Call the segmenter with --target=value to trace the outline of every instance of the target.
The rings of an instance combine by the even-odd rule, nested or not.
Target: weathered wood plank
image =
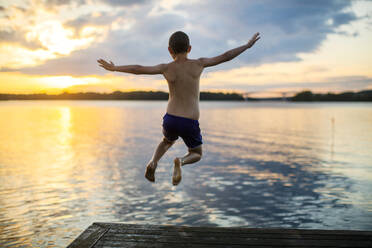
[[[272,237],[280,239],[282,238],[301,239],[322,239],[331,240],[335,239],[358,240],[371,240],[371,236],[354,234],[355,235],[347,234],[349,235],[339,234],[327,234],[329,235],[302,233],[287,233],[283,237],[283,232],[279,233],[274,233],[244,232],[234,233],[235,236],[243,238],[245,237],[247,238],[252,237],[263,238]],[[111,228],[110,231],[105,235],[108,236],[112,233],[115,235],[121,235],[125,234],[130,235],[151,235],[174,236],[191,237],[202,237],[207,235],[205,234],[213,235],[217,235],[221,238],[230,236],[230,233],[218,232],[219,233],[211,232],[196,232],[195,230],[178,232],[176,228],[169,230],[162,230],[130,229],[115,229]]]
[[[352,240],[312,240],[283,238],[279,239],[272,238],[268,237],[262,238],[241,238],[233,236],[226,236],[222,237],[214,236],[203,236],[187,238],[183,237],[172,236],[154,235],[150,236],[146,235],[106,235],[102,241],[109,241],[114,243],[119,242],[147,242],[168,243],[172,243],[176,244],[180,242],[184,243],[193,244],[207,244],[211,245],[218,244],[225,244],[227,243],[233,245],[247,244],[254,245],[270,245],[274,244],[278,245],[295,246],[310,246],[314,244],[318,247],[328,247],[336,244],[340,247],[368,247],[368,245],[372,243],[368,241]]]
[[[92,248],[97,242],[110,228],[108,227],[103,227],[99,225],[93,224],[90,226],[71,243],[67,248]]]
[[[254,228],[200,227],[157,225],[145,225],[118,223],[111,223],[95,222],[75,240],[87,246],[73,246],[73,242],[68,248],[80,247],[101,248],[126,247],[151,247],[155,248],[162,247],[244,247],[250,246],[259,247],[360,247],[372,247],[372,231],[332,230],[287,229],[274,228],[270,229],[262,228]],[[82,239],[92,240],[84,243]]]
[[[185,248],[193,247],[204,248],[211,248],[211,246],[210,245],[206,245],[200,244],[201,245],[189,244],[183,244],[165,243],[150,243],[142,242],[144,243],[134,242],[126,242],[124,246],[121,244],[111,245],[113,244],[105,244],[101,243],[94,246],[96,247],[93,248],[124,248],[122,247],[129,248],[163,248],[165,247],[170,248],[176,247]],[[234,245],[225,244],[221,245],[213,245],[213,248],[246,248],[247,246],[243,244],[244,245]],[[267,248],[271,246],[269,246],[253,246],[256,248]],[[314,248],[312,247],[306,247],[307,248]],[[300,248],[304,248],[304,247],[300,247]]]
[[[332,244],[341,242],[349,245],[350,244],[358,243],[362,247],[372,243],[368,240],[353,239],[353,240],[342,238],[344,239],[303,239],[300,237],[296,238],[286,237],[255,236],[248,237],[230,236],[225,235],[221,236],[208,235],[182,236],[155,235],[139,235],[117,234],[106,234],[105,239],[116,241],[124,240],[129,241],[147,241],[168,242],[177,242],[181,239],[188,242],[192,242],[196,241],[199,243],[213,244],[224,243],[228,240],[232,244],[237,244],[256,241],[261,240],[272,242],[286,242],[289,240],[298,243],[302,243],[306,244],[308,243],[317,242],[319,245],[324,244],[324,246],[328,246]]]
[[[131,229],[154,230],[175,230],[179,231],[181,230],[189,232],[205,232],[209,233],[212,232],[225,233],[236,232],[240,233],[242,232],[247,233],[251,232],[256,233],[290,233],[313,234],[326,235],[330,234],[343,235],[347,234],[366,236],[371,237],[372,231],[345,230],[331,230],[309,229],[296,229],[274,228],[253,228],[231,227],[208,227],[210,226],[202,227],[183,226],[161,225],[149,225],[133,224],[117,223],[95,222],[95,224],[105,227],[109,226],[112,229]]]

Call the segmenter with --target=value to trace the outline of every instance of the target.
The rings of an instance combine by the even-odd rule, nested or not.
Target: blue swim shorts
[[[199,121],[188,118],[172,115],[166,113],[163,118],[163,133],[166,139],[173,141],[177,140],[179,136],[181,137],[188,148],[194,148],[202,144],[202,138],[199,126]]]

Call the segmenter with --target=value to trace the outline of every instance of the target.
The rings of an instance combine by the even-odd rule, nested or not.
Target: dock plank
[[[75,241],[70,244],[67,248],[93,248],[94,246],[100,238],[102,238],[105,233],[110,229],[108,226],[104,227],[97,225],[93,223],[92,225],[87,228],[84,232],[75,239]]]
[[[258,247],[353,247],[357,248],[372,247],[372,231],[338,230],[293,229],[275,228],[260,228],[220,227],[198,227],[182,226],[160,225],[146,225],[117,223],[95,222],[90,226],[69,245],[68,248],[102,248],[125,247],[151,247],[155,248],[162,247],[243,247],[251,246]]]

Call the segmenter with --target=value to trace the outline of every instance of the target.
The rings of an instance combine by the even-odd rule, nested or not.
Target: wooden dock
[[[95,222],[76,238],[67,248],[102,248],[125,247],[144,247],[148,248],[169,247],[212,247],[216,248],[223,247],[305,247],[351,247],[355,248],[360,247],[372,247],[372,231],[330,230],[296,229],[286,229],[250,228],[206,227],[173,226],[163,225],[146,225],[114,223]]]

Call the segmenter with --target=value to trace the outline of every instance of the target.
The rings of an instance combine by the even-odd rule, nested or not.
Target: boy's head
[[[169,48],[170,53],[175,55],[181,53],[188,53],[191,49],[191,47],[189,43],[189,40],[188,35],[181,31],[176,31],[178,32],[173,33],[169,39]]]

